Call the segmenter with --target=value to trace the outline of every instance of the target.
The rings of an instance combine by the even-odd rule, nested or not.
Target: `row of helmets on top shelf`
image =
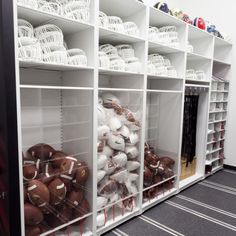
[[[167,3],[161,2],[159,2],[154,5],[155,9],[156,8],[181,20],[182,20],[187,23],[195,26],[199,28],[200,29],[205,30],[209,33],[215,36],[226,40],[227,41],[231,42],[232,41],[229,35],[219,31],[215,25],[209,21],[205,21],[203,18],[199,17],[194,18],[194,20],[191,19],[189,15],[185,13],[181,10],[177,8],[174,8],[170,10]]]
[[[64,40],[64,36],[62,30],[57,26],[52,24],[48,24],[37,27],[34,29],[32,25],[27,21],[22,19],[18,19],[18,57],[23,60],[40,61],[51,63],[65,64],[74,65],[80,65],[87,66],[87,57],[84,51],[78,48],[72,49],[68,49],[66,44]]]
[[[24,208],[26,231],[26,236],[38,235],[46,232],[80,217],[82,217],[91,211],[90,205],[88,201],[86,192],[91,191],[85,186],[90,174],[86,163],[61,151],[57,151],[51,146],[44,143],[40,143],[29,148],[23,156],[23,161],[24,197]],[[61,230],[67,230],[65,228]]]
[[[114,206],[114,204],[124,211],[132,211],[136,208],[137,200],[137,194],[139,193],[140,157],[140,143],[141,117],[140,108],[136,107],[133,112],[121,104],[122,103],[118,97],[110,93],[102,93],[99,99],[99,103],[97,108],[98,114],[98,140],[97,149],[98,153],[97,166],[98,170],[97,175],[98,190],[97,195],[97,208],[98,212],[97,219],[97,225],[100,227],[106,225],[106,216]],[[172,158],[166,157],[159,158],[158,156],[154,154],[154,149],[146,145],[145,150],[145,171],[144,176],[145,182],[144,187],[151,187],[147,190],[150,198],[157,194],[156,187],[152,188],[153,185],[158,183],[175,175],[172,169],[175,162]]]
[[[123,22],[121,18],[117,16],[108,16],[103,12],[100,11],[99,14],[99,26],[107,29],[115,31],[121,33],[123,33],[134,36],[139,36],[140,32],[138,27],[135,23],[131,21],[127,22]]]
[[[18,0],[18,4],[27,7],[45,12],[62,16],[75,20],[87,22],[89,22],[90,16],[90,0]]]

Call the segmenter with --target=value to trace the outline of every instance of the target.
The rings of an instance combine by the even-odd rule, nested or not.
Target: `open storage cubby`
[[[89,175],[83,188],[76,181],[74,184],[74,177],[68,175],[69,172],[56,169],[56,165],[53,159],[48,158],[40,161],[42,168],[53,168],[48,170],[48,174],[44,177],[41,173],[35,178],[50,186],[55,179],[65,186],[64,177],[72,178],[65,189],[66,196],[62,200],[59,207],[51,201],[54,194],[53,190],[49,188],[50,192],[51,200],[47,207],[51,213],[49,215],[45,215],[45,219],[44,223],[49,232],[44,234],[45,235],[58,230],[82,220],[80,223],[85,225],[84,231],[92,230],[91,226],[91,217],[93,209],[93,193],[92,189],[93,177],[93,164],[92,151],[93,143],[90,141],[93,135],[93,112],[92,108],[93,100],[93,91],[79,90],[75,89],[59,89],[54,87],[42,88],[33,86],[29,87],[21,85],[21,124],[22,150],[24,157],[30,159],[39,157],[29,148],[33,147],[33,150],[37,150],[34,145],[41,143],[49,144],[54,150],[64,152],[67,157],[76,159],[78,163],[85,162],[89,171]],[[82,191],[87,205],[84,209],[82,205],[76,208],[76,204],[71,208],[70,195],[71,191]],[[28,194],[30,194],[31,181],[28,180],[24,182],[25,189],[28,189]],[[26,169],[28,159],[22,159],[23,165]],[[63,218],[55,217],[55,214],[65,214]],[[42,153],[45,152],[43,145],[38,145]],[[66,207],[68,212],[62,211],[61,207]],[[74,169],[76,170],[80,168],[75,166]],[[73,227],[69,230],[73,233]]]
[[[187,178],[180,181],[180,189],[183,189],[187,187],[193,182],[195,182],[203,178],[204,174],[205,153],[205,149],[207,145],[207,149],[209,153],[212,149],[212,144],[206,145],[207,141],[208,142],[212,141],[212,138],[207,139],[207,134],[208,130],[214,130],[214,125],[207,125],[208,115],[209,93],[209,88],[198,88],[198,86],[195,90],[196,90],[196,95],[199,95],[198,104],[197,118],[196,137],[195,157],[196,165],[195,174]],[[188,85],[188,89],[190,88],[190,95],[191,93],[191,89],[193,89],[194,91],[194,85]],[[189,94],[188,90],[187,92],[186,90],[186,94]]]
[[[193,46],[193,54],[208,58],[212,58],[213,52],[213,41],[214,37],[206,32],[199,29],[192,25],[189,25],[188,28],[188,40],[189,44]]]
[[[149,162],[148,154],[145,152],[144,180],[143,193],[143,205],[144,209],[148,209],[163,198],[173,194],[177,190],[179,169],[178,163],[180,150],[179,149],[179,136],[181,128],[181,124],[182,96],[182,92],[159,91],[152,90],[147,92],[146,119],[146,134],[145,141],[150,147],[154,155],[161,157],[170,157],[175,163],[171,165],[170,169],[164,169],[165,172],[163,176],[163,170],[161,164],[156,174],[152,166],[158,165],[158,162]],[[169,128],[169,132],[165,131]],[[160,163],[163,163],[161,159]]]
[[[204,178],[204,169],[206,165],[206,174],[210,174],[222,168],[224,155],[224,142],[227,137],[227,115],[230,80],[232,76],[230,61],[232,45],[155,8],[136,0],[84,0],[90,2],[89,9],[90,16],[87,22],[66,17],[46,10],[19,5],[14,1],[15,48],[16,82],[18,108],[20,188],[21,186],[22,236],[26,235],[24,216],[24,206],[23,187],[29,183],[23,180],[23,166],[22,153],[26,156],[28,149],[37,143],[46,143],[56,150],[61,150],[75,162],[86,162],[89,174],[86,182],[78,186],[75,175],[72,179],[73,188],[79,187],[83,189],[84,197],[88,202],[73,201],[81,209],[79,216],[75,212],[68,217],[62,212],[62,221],[54,227],[47,228],[46,232],[40,231],[40,236],[54,234],[60,236],[67,234],[74,236],[80,235],[91,236],[100,235],[108,231]],[[47,24],[54,24],[61,29],[68,49],[77,48],[82,49],[87,57],[87,65],[78,65],[66,63],[56,63],[40,60],[33,56],[19,59],[17,18],[27,20],[35,27]],[[181,153],[183,129],[184,99],[185,90],[193,86],[193,92],[199,92],[199,98],[196,143],[195,174],[185,179],[181,179]],[[144,175],[147,163],[147,149],[151,152],[155,160],[155,156],[172,158],[175,162],[165,176],[146,186]],[[108,60],[104,62],[102,67],[99,60],[102,56],[110,58],[111,52],[101,53],[99,46],[105,44],[122,45],[123,61],[117,67],[109,65]],[[107,184],[114,178],[123,177],[115,174],[126,173],[125,178],[108,187],[111,193],[109,197],[101,192],[101,183],[98,179],[105,172],[105,177],[101,179]],[[116,168],[111,175],[107,171],[110,167],[109,163],[102,167],[100,158],[102,146],[108,160],[116,161]],[[125,149],[112,151],[107,147],[113,145],[116,138],[123,136]],[[189,68],[198,71],[198,79],[187,79],[186,72]],[[125,154],[128,158],[126,164],[120,168],[117,163],[122,156],[126,162]],[[132,52],[128,44],[134,49],[135,58],[123,59]],[[109,130],[110,142],[100,134],[104,131]],[[54,213],[59,213],[59,206],[51,204],[50,209],[55,209]],[[161,29],[160,40],[155,35],[156,28]],[[56,177],[61,178],[58,168],[53,167]],[[153,165],[156,172],[160,166],[161,161]],[[129,162],[136,162],[135,173],[131,170],[133,166]],[[107,16],[121,17],[122,22],[117,18],[111,18],[109,23]],[[189,51],[188,41],[193,47],[193,52]],[[106,198],[102,205],[98,196]],[[49,164],[54,161],[47,157],[46,163]],[[116,191],[124,190],[117,198]],[[101,124],[97,121],[104,118],[104,113],[106,118]],[[124,30],[123,23],[130,27]],[[69,203],[67,197],[63,204]],[[101,25],[101,16],[105,23]],[[153,58],[147,56],[154,53]],[[101,143],[101,137],[106,141]],[[130,153],[136,155],[133,159]],[[119,69],[124,63],[123,70]],[[132,64],[128,70],[128,63]],[[149,36],[154,32],[154,37]],[[49,216],[44,214],[45,219]]]

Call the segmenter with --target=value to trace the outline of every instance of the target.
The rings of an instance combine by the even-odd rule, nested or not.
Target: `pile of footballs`
[[[208,21],[206,21],[202,18],[201,17],[197,17],[193,19],[191,19],[189,15],[185,13],[181,10],[177,8],[174,8],[170,10],[167,3],[161,2],[159,2],[154,5],[154,7],[185,22],[195,26],[201,29],[206,31],[211,34],[215,36],[226,40],[227,41],[231,41],[231,37],[230,39],[229,36],[224,33],[219,31],[215,25]]]

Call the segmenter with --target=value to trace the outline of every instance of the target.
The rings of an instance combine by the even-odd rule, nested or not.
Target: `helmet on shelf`
[[[170,11],[168,7],[167,3],[162,2],[158,2],[158,3],[154,5],[154,7],[166,13],[169,13]]]
[[[206,28],[206,24],[203,18],[197,17],[194,19],[194,26],[195,26],[203,30],[207,29]]]
[[[172,8],[170,12],[171,14],[171,15],[177,18],[182,20],[183,19],[183,15],[184,15],[183,11],[177,8],[173,8],[173,10]]]
[[[190,19],[189,15],[184,13],[182,17],[182,20],[187,23],[189,24],[193,24],[193,22],[191,18]]]

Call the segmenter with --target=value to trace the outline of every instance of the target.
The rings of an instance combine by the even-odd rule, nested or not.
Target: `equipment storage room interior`
[[[161,2],[154,0],[1,0],[0,47],[0,102],[1,106],[0,125],[0,236],[192,236],[236,236],[236,230],[236,121],[236,81],[235,43],[236,38],[235,17],[236,2],[232,0],[221,2],[210,0],[168,0]]]

